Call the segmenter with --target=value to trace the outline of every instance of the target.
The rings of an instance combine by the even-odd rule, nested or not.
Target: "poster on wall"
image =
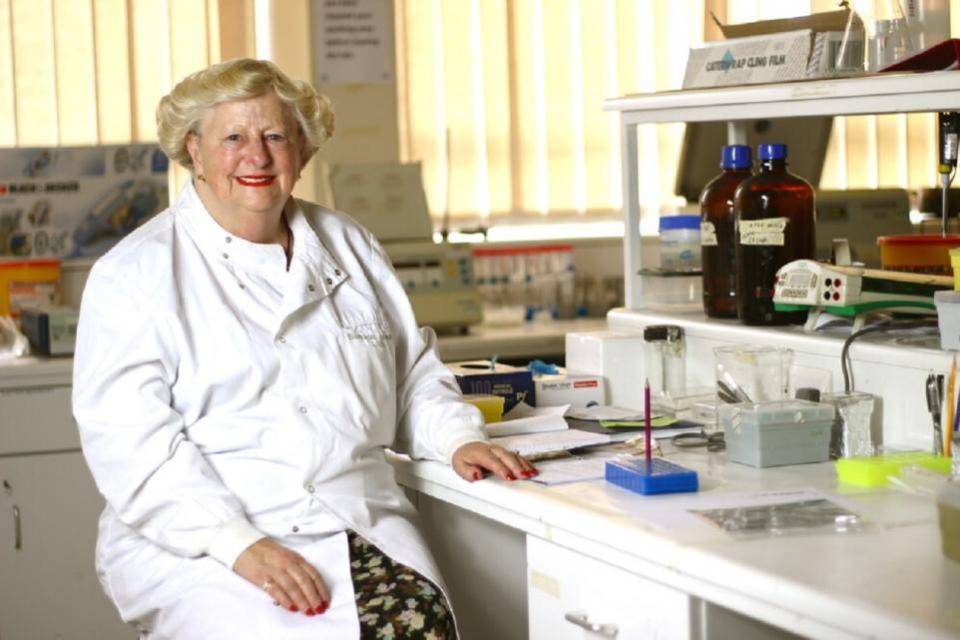
[[[372,84],[394,82],[394,58],[393,5],[392,0],[314,0],[311,4],[312,16],[312,33],[315,79],[319,86],[333,84]]]
[[[17,148],[0,150],[0,258],[55,258],[62,259],[95,257],[103,254],[122,237],[168,206],[168,159],[155,143],[83,147]]]

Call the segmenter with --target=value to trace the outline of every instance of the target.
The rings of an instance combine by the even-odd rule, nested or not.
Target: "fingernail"
[[[318,613],[321,614],[325,612],[328,608],[329,604],[325,601],[323,601],[318,609]]]
[[[305,615],[313,617],[315,614],[314,610],[311,608],[309,608],[305,611]]]
[[[298,612],[299,610],[297,606],[295,605],[290,605],[289,607],[289,611],[294,612]]]
[[[532,477],[533,473],[533,472],[529,470],[525,470],[521,472],[521,475],[526,478]]]
[[[512,481],[516,480],[516,476],[512,473],[508,473],[507,476],[506,476],[508,480]]]
[[[478,471],[474,471],[472,476],[475,481],[479,480],[482,478],[482,474]]]

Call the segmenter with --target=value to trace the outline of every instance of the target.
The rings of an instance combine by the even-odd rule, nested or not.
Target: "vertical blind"
[[[401,150],[405,161],[421,161],[431,210],[439,218],[448,211],[456,226],[619,217],[621,212],[620,145],[616,116],[600,110],[604,97],[676,89],[681,86],[688,48],[700,45],[711,28],[711,13],[729,24],[835,10],[835,0],[480,0],[397,0]],[[914,189],[933,185],[936,179],[935,115],[928,113],[835,117],[820,186],[827,189],[894,187]],[[685,204],[673,194],[684,124],[659,124],[638,126],[640,203],[644,231],[653,231],[659,213]],[[960,1],[950,0],[954,22],[960,18]]]
[[[112,144],[156,141],[155,109],[159,99],[182,77],[213,62],[252,50],[252,0],[0,0],[0,147]]]

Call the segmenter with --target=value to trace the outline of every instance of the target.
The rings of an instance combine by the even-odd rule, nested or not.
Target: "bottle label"
[[[701,246],[718,246],[718,243],[715,226],[712,222],[702,221],[700,227]]]
[[[785,229],[789,219],[785,217],[754,220],[740,220],[738,226],[741,245],[765,246],[785,246]]]

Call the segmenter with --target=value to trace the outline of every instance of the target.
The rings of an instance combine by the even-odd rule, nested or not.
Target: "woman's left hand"
[[[497,445],[478,441],[463,445],[456,450],[452,457],[451,466],[461,477],[470,482],[482,479],[487,471],[505,480],[512,481],[518,478],[528,479],[538,474],[536,468],[522,456]]]

